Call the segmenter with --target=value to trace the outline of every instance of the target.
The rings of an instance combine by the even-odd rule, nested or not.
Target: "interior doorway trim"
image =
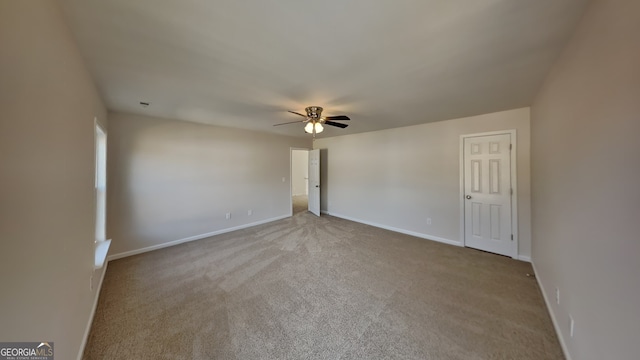
[[[513,192],[511,199],[511,225],[515,250],[512,257],[514,259],[519,259],[518,212],[517,162],[517,134],[516,129],[507,130],[486,132],[460,135],[459,154],[459,161],[460,171],[459,175],[460,187],[459,193],[460,215],[460,243],[466,247],[465,240],[465,203],[464,160],[464,143],[466,138],[505,134],[510,134],[512,147],[510,159],[511,171],[511,185]]]
[[[313,149],[308,148],[290,147],[290,164],[289,183],[290,187],[289,196],[289,217],[293,216],[293,199],[292,201],[293,195],[293,151],[297,150],[302,151],[309,151]]]

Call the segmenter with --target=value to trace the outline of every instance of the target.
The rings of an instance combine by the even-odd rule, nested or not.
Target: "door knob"
[[[318,186],[320,185],[315,185],[316,188],[320,187]]]
[[[472,197],[470,195],[466,195],[466,199],[471,199]]]

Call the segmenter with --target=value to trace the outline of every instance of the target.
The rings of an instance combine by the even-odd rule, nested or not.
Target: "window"
[[[107,186],[106,177],[107,170],[106,163],[106,150],[107,144],[106,133],[95,118],[95,208],[96,212],[95,231],[95,269],[101,268],[104,264],[110,243],[110,240],[106,240],[106,184]]]

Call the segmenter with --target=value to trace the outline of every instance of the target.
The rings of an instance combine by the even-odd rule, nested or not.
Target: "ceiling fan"
[[[323,125],[328,125],[346,129],[347,124],[339,123],[332,120],[339,120],[341,121],[350,120],[349,116],[343,115],[322,117],[321,114],[324,108],[317,106],[310,106],[306,108],[305,107],[306,115],[293,111],[288,110],[288,112],[304,117],[306,119],[297,121],[277,124],[273,125],[276,126],[297,123],[306,123],[305,132],[310,133],[315,137],[315,134],[322,132],[324,129]]]

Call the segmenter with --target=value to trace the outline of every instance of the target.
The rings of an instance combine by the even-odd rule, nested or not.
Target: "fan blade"
[[[283,123],[275,124],[273,126],[285,125],[289,124],[300,123],[305,123],[309,120],[301,120],[297,121]]]
[[[288,110],[287,110],[288,112],[301,116],[306,118],[307,116],[300,113]]]
[[[350,118],[348,116],[344,115],[341,115],[337,116],[326,116],[325,119],[328,120],[350,120]]]
[[[331,121],[325,121],[324,124],[332,126],[335,126],[341,128],[345,128],[349,126],[346,124],[339,123]]]

